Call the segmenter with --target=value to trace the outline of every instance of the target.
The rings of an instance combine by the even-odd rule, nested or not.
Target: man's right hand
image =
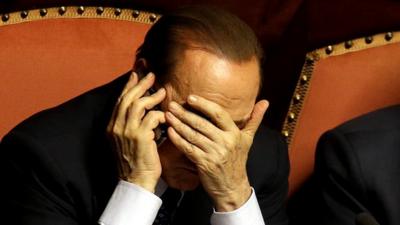
[[[160,88],[157,92],[152,95],[146,95],[148,89],[153,86],[155,79],[154,73],[150,73],[145,77],[139,81],[137,73],[133,72],[129,80],[123,90],[114,109],[113,114],[107,128],[107,131],[113,143],[115,151],[119,157],[119,176],[122,179],[140,186],[154,193],[155,187],[161,175],[162,170],[155,140],[155,134],[153,130],[161,123],[165,123],[165,115],[163,111],[150,110],[155,106],[161,103],[166,95],[164,88]]]

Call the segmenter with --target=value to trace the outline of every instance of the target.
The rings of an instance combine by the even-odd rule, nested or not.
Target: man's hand
[[[155,134],[153,130],[161,123],[165,123],[165,114],[160,111],[150,110],[165,98],[165,89],[162,88],[152,95],[145,95],[148,89],[154,84],[155,76],[151,73],[139,81],[136,73],[132,73],[130,80],[127,83],[114,109],[112,117],[107,127],[107,131],[114,145],[115,150],[119,157],[119,172],[120,178],[138,185],[152,192],[153,192],[161,174],[161,165],[157,150],[157,146],[154,140]]]
[[[217,211],[231,211],[236,209],[243,205],[248,199],[251,193],[251,188],[247,177],[246,164],[249,151],[252,144],[255,133],[262,120],[264,114],[268,106],[268,102],[265,99],[255,104],[250,118],[242,129],[238,128],[228,113],[219,105],[198,96],[189,96],[188,101],[189,105],[194,109],[199,111],[208,117],[213,123],[185,109],[174,101],[169,104],[169,110],[166,114],[167,122],[172,125],[168,130],[168,134],[171,141],[180,150],[197,166],[200,179],[203,186],[213,200]]]

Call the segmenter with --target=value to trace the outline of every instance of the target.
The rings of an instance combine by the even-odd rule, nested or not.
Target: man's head
[[[184,7],[161,17],[151,28],[146,35],[144,42],[137,51],[135,67],[142,67],[140,59],[145,59],[147,64],[144,73],[151,71],[155,73],[157,77],[157,82],[163,84],[173,74],[177,64],[182,61],[182,55],[185,50],[202,50],[208,52],[232,62],[239,63],[248,61],[255,57],[261,68],[261,63],[263,55],[263,51],[256,36],[250,27],[236,16],[232,14],[217,8],[201,6],[192,6],[188,7]]]
[[[166,88],[166,98],[161,105],[162,110],[167,110],[169,101],[175,101],[184,106],[189,94],[195,94],[217,103],[227,111],[239,127],[243,126],[250,117],[261,83],[261,72],[262,50],[253,31],[242,21],[234,15],[218,9],[197,6],[183,8],[162,17],[149,31],[142,46],[138,49],[135,70],[144,73],[151,71],[156,75],[156,85]],[[194,165],[168,140],[158,149],[163,170],[162,177],[170,186],[184,190],[193,189],[200,183]]]

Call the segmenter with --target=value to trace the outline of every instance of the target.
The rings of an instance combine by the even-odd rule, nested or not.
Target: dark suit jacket
[[[323,220],[325,224],[355,225],[356,215],[362,212],[368,212],[375,217],[380,224],[391,225],[400,225],[400,104],[367,114],[344,124],[328,132],[321,137],[317,150],[315,171],[321,199]]]
[[[0,145],[1,150],[0,169],[2,183],[1,188],[1,202],[7,209],[0,218],[9,218],[12,224],[37,225],[60,225],[95,224],[103,211],[118,181],[114,155],[105,135],[105,131],[115,103],[129,77],[125,74],[111,83],[95,89],[54,108],[38,113],[20,124],[4,137]],[[262,127],[257,134],[248,161],[248,174],[251,184],[254,188],[265,220],[275,224],[287,224],[287,219],[284,210],[284,203],[287,193],[288,163],[287,148],[285,143],[279,134]],[[210,199],[201,187],[193,191],[187,192],[178,209],[175,217],[174,224],[208,224],[212,210],[212,205]]]

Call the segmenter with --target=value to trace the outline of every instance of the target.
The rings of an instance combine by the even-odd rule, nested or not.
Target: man
[[[400,216],[399,212],[400,202],[400,105],[396,105],[373,112],[352,120],[324,134],[319,141],[316,158],[316,166],[315,170],[321,196],[320,208],[323,219],[319,224],[337,224],[348,225],[361,224],[370,225],[377,224],[394,225],[400,224]]]
[[[5,182],[3,194],[8,208],[5,216],[14,224],[93,224],[97,222],[107,225],[137,224],[141,225],[158,224],[287,224],[284,207],[287,189],[288,162],[286,145],[279,134],[259,126],[268,105],[266,100],[256,101],[261,82],[261,65],[262,51],[254,34],[249,27],[233,15],[217,9],[201,7],[186,7],[164,16],[151,28],[138,51],[133,71],[106,85],[84,94],[62,105],[35,115],[13,129],[1,142],[2,162],[2,175]],[[167,140],[158,144],[160,127],[167,125]]]

